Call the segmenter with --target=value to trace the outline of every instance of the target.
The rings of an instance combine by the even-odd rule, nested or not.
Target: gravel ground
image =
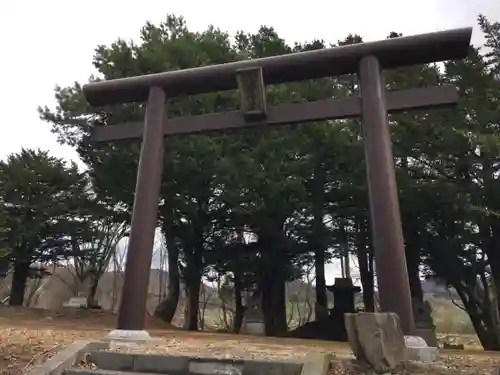
[[[264,338],[258,340],[216,339],[217,340],[189,339],[176,338],[172,339],[163,339],[156,342],[145,345],[129,344],[120,344],[114,345],[108,350],[129,353],[158,354],[181,355],[200,357],[209,357],[225,359],[253,359],[257,358],[270,359],[294,359],[301,360],[310,354],[328,353],[332,352],[331,348],[323,346],[315,345],[274,344],[266,342]],[[349,351],[347,347],[339,351],[339,355],[349,356]]]
[[[115,316],[98,313],[84,313],[72,311],[49,312],[32,309],[22,309],[0,308],[0,375],[22,375],[38,364],[51,357],[58,351],[77,340],[100,340],[115,326]],[[336,357],[334,361],[335,365],[330,375],[345,374],[362,374],[370,372],[352,362],[347,344],[307,340],[255,337],[240,335],[184,332],[179,330],[159,329],[165,327],[155,321],[148,321],[148,329],[151,334],[159,338],[144,349],[151,353],[163,353],[199,356],[211,356],[221,358],[273,358],[280,359],[293,358],[302,359],[306,354],[319,353],[334,353]],[[406,373],[416,374],[445,375],[500,375],[500,353],[447,351],[443,354],[440,362],[429,367],[411,366]],[[140,349],[123,347],[115,350],[132,351]],[[464,335],[464,340],[472,340]]]
[[[500,366],[500,358],[493,358],[486,356],[474,356],[470,355],[456,356],[452,356],[442,355],[440,361],[432,364],[427,364],[411,363],[405,368],[394,372],[394,374],[409,375],[498,375]],[[373,374],[373,371],[351,359],[338,359],[333,361],[333,367],[328,375],[350,375]]]

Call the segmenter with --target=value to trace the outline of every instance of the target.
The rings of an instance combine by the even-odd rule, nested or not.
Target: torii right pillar
[[[361,115],[363,126],[366,164],[370,206],[370,213],[380,308],[381,312],[394,312],[398,314],[405,335],[411,335],[415,328],[407,269],[397,188],[394,163],[385,94],[385,87],[380,64],[377,58],[373,56],[367,56],[361,60],[359,67],[360,93],[361,97]]]

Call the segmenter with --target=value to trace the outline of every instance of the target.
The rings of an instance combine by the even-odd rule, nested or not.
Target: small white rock
[[[147,331],[143,330],[121,330],[117,329],[110,332],[107,337],[110,340],[116,340],[118,341],[122,340],[129,341],[148,341],[152,339],[150,335]]]
[[[405,339],[405,343],[407,347],[424,348],[428,347],[427,343],[426,342],[422,337],[416,336],[405,336],[404,339]]]

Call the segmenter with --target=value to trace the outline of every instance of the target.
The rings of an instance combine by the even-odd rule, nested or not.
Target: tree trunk
[[[325,311],[328,307],[326,288],[325,263],[325,256],[324,249],[320,248],[315,248],[315,256],[314,261],[315,259],[316,287],[316,304],[324,309],[320,310]],[[321,315],[322,312],[316,310],[316,316]]]
[[[374,284],[373,265],[373,257],[370,257],[367,245],[367,232],[365,224],[364,226],[365,220],[362,218],[357,218],[357,252],[361,283],[362,284],[364,308],[366,312],[374,312],[375,308],[374,297]]]
[[[89,291],[87,298],[87,306],[90,308],[97,308],[98,306],[98,301],[96,300],[97,288],[98,290],[99,277],[96,275],[91,275]]]
[[[260,275],[258,277],[258,288],[262,298],[261,303],[265,326],[265,331],[267,336],[275,336],[285,334],[287,330],[285,285],[289,261],[286,254],[287,248],[286,238],[283,233],[282,227],[284,220],[275,220],[267,223],[267,226],[263,225],[264,231],[258,234],[258,246],[261,257]]]
[[[490,232],[489,238],[486,242],[485,249],[489,259],[489,264],[491,269],[491,273],[492,279],[494,285],[495,299],[497,311],[500,311],[500,255],[497,250],[500,248],[500,241],[497,232],[500,228],[500,221],[496,218],[489,218],[491,231]],[[489,234],[482,233],[483,236],[487,236]]]
[[[28,278],[29,275],[30,263],[24,262],[16,262],[14,265],[14,269],[9,300],[9,304],[13,306],[22,306],[24,301],[25,291]]]
[[[488,314],[483,312],[482,309],[479,305],[480,301],[471,293],[471,289],[467,291],[462,285],[455,283],[453,286],[457,292],[468,315],[475,330],[479,340],[484,350],[493,351],[500,351],[500,336],[497,335],[496,330],[491,329],[492,325],[488,318]]]
[[[326,290],[325,263],[325,243],[324,239],[325,235],[324,224],[324,195],[325,173],[321,158],[318,155],[318,159],[316,163],[312,185],[312,199],[313,221],[312,236],[314,247],[314,255],[316,278],[316,306],[322,311],[315,311],[317,319],[319,318],[323,312],[327,311],[328,304]]]
[[[268,275],[268,271],[264,269],[262,278],[260,282],[261,306],[264,319],[265,328],[265,332],[266,336],[275,336],[275,326],[274,322],[275,312],[273,311],[274,307],[273,298],[273,283],[270,279]]]
[[[281,278],[273,283],[273,294],[274,314],[275,336],[281,337],[285,336],[288,330],[287,316],[286,307],[286,292],[285,279]]]
[[[349,254],[349,240],[348,235],[346,229],[346,220],[342,217],[339,222],[339,244],[341,247],[341,254],[340,258],[342,271],[342,277],[349,278],[351,277],[350,269]]]
[[[498,251],[500,244],[500,221],[497,215],[489,215],[483,219],[479,226],[479,233],[481,233],[483,249],[488,256],[491,273],[494,285],[493,289],[495,293],[496,311],[500,312],[500,255]],[[483,162],[483,172],[484,190],[486,191],[485,202],[486,206],[490,206],[493,202],[497,203],[495,209],[498,210],[497,187],[497,180],[495,177],[496,172],[493,166],[494,163],[492,159],[488,159]],[[500,320],[498,315],[495,320]]]
[[[190,277],[186,282],[186,308],[184,318],[184,329],[191,331],[198,331],[199,300],[199,296],[201,287],[201,282],[200,278]]]
[[[488,264],[490,264],[492,289],[490,294],[486,279],[485,271],[482,269],[482,278],[484,281],[484,301],[479,312],[474,311],[475,304],[472,308],[464,304],[484,350],[500,350],[500,323],[499,325],[500,318],[498,314],[500,310],[500,296],[499,292],[500,280],[500,257],[498,254],[497,232],[500,228],[500,221],[491,215],[482,219],[479,225],[479,233],[481,236],[482,247],[488,257]],[[478,296],[475,295],[468,298],[471,300],[476,300],[476,304],[480,303]]]
[[[242,302],[242,283],[240,274],[238,272],[234,272],[234,289],[235,307],[235,311],[233,321],[233,329],[232,329],[234,333],[239,333],[241,329],[242,324],[245,312],[245,307]]]
[[[178,262],[179,252],[174,238],[172,234],[166,234],[165,236],[167,241],[168,273],[168,277],[167,296],[159,304],[155,310],[154,315],[156,317],[167,323],[171,323],[175,315],[180,297],[180,275]]]
[[[422,286],[420,278],[420,252],[418,248],[413,248],[409,245],[406,252],[407,260],[407,269],[409,278],[410,290],[412,299],[415,299],[423,303],[424,298],[423,293]]]
[[[421,249],[422,246],[420,242],[421,235],[419,226],[419,222],[415,220],[411,213],[406,215],[403,226],[405,242],[405,252],[407,263],[407,271],[409,279],[410,291],[412,300],[416,300],[422,303],[424,299],[422,287],[420,279]]]
[[[348,249],[348,247],[346,247],[346,253],[344,258],[345,266],[344,265],[345,273],[345,277],[347,278],[351,278],[351,274],[350,259],[350,255]]]
[[[203,243],[201,237],[195,246],[192,250],[193,251],[187,262],[186,271],[186,277],[185,277],[187,293],[186,300],[186,308],[184,320],[184,326],[185,330],[198,331],[199,299],[201,285],[201,279],[203,268]]]
[[[263,274],[260,287],[262,299],[262,307],[264,318],[266,336],[281,336],[286,334],[288,326],[287,327],[286,314],[285,281],[282,272],[279,271],[279,267],[275,264],[275,258],[269,259],[265,255],[264,263],[262,269]],[[268,247],[268,251],[273,249]]]
[[[259,289],[261,297],[261,307],[264,319],[265,331],[266,336],[276,336],[276,326],[275,319],[276,315],[275,306],[275,283],[277,280],[277,274],[281,273],[277,270],[273,270],[273,257],[269,256],[269,252],[274,250],[271,244],[259,239],[263,243],[262,250],[263,248],[262,257],[261,276],[259,282]]]

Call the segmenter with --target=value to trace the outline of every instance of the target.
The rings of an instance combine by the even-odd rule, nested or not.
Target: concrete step
[[[260,359],[253,359],[249,360],[235,359],[205,358],[186,356],[135,353],[96,350],[89,353],[88,360],[96,365],[99,370],[113,371],[109,375],[127,374],[131,373],[152,374],[187,375],[211,375],[216,374],[227,375],[300,375],[305,362],[283,361]],[[85,375],[76,373],[72,375]]]
[[[153,354],[131,353],[108,351],[91,351],[87,359],[96,365],[99,369],[117,371],[122,371],[148,373],[164,374],[169,373],[178,374],[187,372],[189,367],[190,357],[186,356],[172,356]]]
[[[150,374],[142,372],[141,373],[137,372],[130,372],[118,371],[98,369],[71,368],[73,369],[71,369],[65,370],[64,375],[159,375],[157,374]]]

